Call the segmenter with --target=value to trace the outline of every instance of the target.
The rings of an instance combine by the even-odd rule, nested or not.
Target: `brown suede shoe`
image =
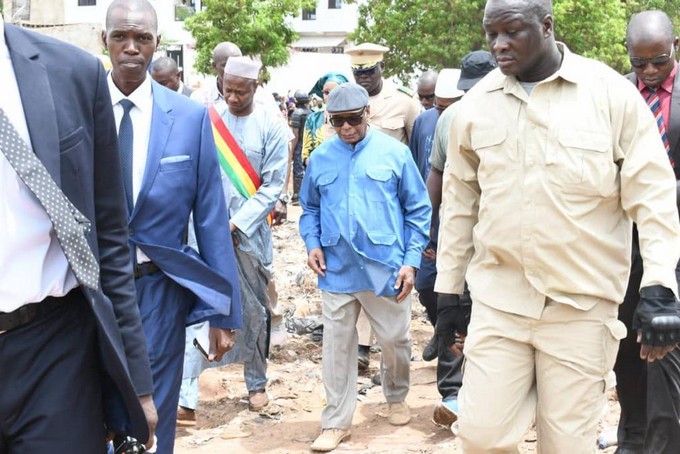
[[[249,411],[257,412],[265,408],[269,404],[269,400],[267,394],[265,390],[259,391],[253,391],[249,392]]]
[[[409,423],[411,418],[409,408],[405,402],[398,403],[388,403],[388,421],[391,425],[398,426],[405,425]]]
[[[176,425],[182,427],[192,427],[196,425],[196,414],[195,410],[180,406],[179,405],[177,413],[177,420]]]
[[[341,442],[349,438],[351,434],[350,430],[338,429],[323,429],[321,434],[316,439],[311,446],[312,451],[324,452],[328,452],[336,449]]]

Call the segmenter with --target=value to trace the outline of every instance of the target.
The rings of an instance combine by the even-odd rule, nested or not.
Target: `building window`
[[[314,9],[308,9],[310,10],[304,9],[302,11],[302,20],[316,20],[316,8],[312,8]]]
[[[78,6],[96,6],[96,0],[78,0]]]
[[[342,0],[328,0],[328,9],[341,9],[342,5]]]
[[[196,12],[195,4],[195,0],[176,0],[175,5],[175,21],[181,22],[190,17]]]
[[[27,21],[30,20],[30,0],[16,0],[12,2],[12,20],[23,20]]]

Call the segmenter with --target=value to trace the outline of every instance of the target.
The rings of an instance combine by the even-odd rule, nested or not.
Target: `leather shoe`
[[[265,408],[269,404],[269,400],[265,390],[259,391],[253,391],[249,392],[249,410],[255,412],[259,411]]]
[[[444,402],[440,401],[435,406],[433,413],[433,422],[438,425],[448,428],[451,428],[452,424],[456,422],[458,418],[457,412],[452,409],[450,404],[448,407]]]
[[[358,372],[362,372],[368,369],[370,362],[370,350],[369,346],[359,345],[358,348]]]
[[[409,408],[405,402],[401,402],[397,403],[388,403],[388,422],[392,425],[398,426],[405,425],[409,423],[411,418]]]
[[[179,405],[177,413],[177,418],[176,425],[182,427],[192,427],[196,425],[196,414],[195,410],[180,406]]]
[[[432,361],[438,357],[438,339],[436,335],[433,335],[429,342],[425,347],[422,353],[422,359],[425,361]]]
[[[350,430],[338,429],[323,429],[321,434],[316,439],[311,446],[312,451],[327,452],[336,449],[341,442],[349,438],[351,434]]]

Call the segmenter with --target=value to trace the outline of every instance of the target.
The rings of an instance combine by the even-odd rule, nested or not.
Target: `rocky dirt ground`
[[[178,428],[175,453],[180,454],[220,453],[306,453],[320,430],[320,414],[325,402],[321,373],[321,344],[309,335],[289,334],[285,344],[272,350],[269,365],[269,386],[270,406],[259,414],[247,410],[247,396],[240,364],[205,371],[200,380],[201,397],[196,427]],[[455,453],[460,451],[455,438],[449,430],[437,426],[431,420],[433,406],[439,398],[436,387],[435,363],[419,360],[422,350],[431,336],[432,329],[414,293],[412,315],[413,355],[410,392],[407,401],[412,413],[411,424],[400,427],[389,426],[386,417],[387,409],[380,386],[373,386],[370,377],[377,371],[380,353],[371,353],[371,370],[358,379],[359,399],[353,422],[351,440],[340,445],[336,452],[378,453]],[[320,294],[316,287],[316,279],[306,265],[306,254],[297,229],[299,208],[291,207],[288,222],[275,230],[275,277],[279,294],[279,303],[290,317],[304,317],[320,315]],[[603,426],[615,425],[618,417],[618,405],[612,395]],[[521,453],[535,453],[535,433],[530,430],[521,446]],[[613,448],[599,452],[612,453]]]

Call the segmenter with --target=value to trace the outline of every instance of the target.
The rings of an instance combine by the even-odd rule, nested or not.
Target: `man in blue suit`
[[[67,44],[0,21],[0,119],[0,347],[0,453],[46,454],[56,452],[104,454],[107,430],[149,441],[156,419],[152,396],[153,387],[146,346],[135,296],[115,126],[104,70],[96,58]],[[67,226],[82,226],[80,232]],[[7,142],[13,136],[20,140]]]
[[[108,8],[103,39],[113,64],[108,83],[118,128],[120,155],[129,214],[130,244],[136,280],[138,302],[150,357],[154,384],[154,398],[159,414],[157,433],[159,454],[172,454],[185,341],[185,325],[209,320],[210,334],[209,360],[218,360],[234,345],[234,330],[242,326],[240,299],[228,218],[210,123],[206,109],[187,98],[152,81],[146,70],[159,43],[156,12],[147,0],[115,1]],[[186,230],[192,213],[200,255],[185,244]]]

